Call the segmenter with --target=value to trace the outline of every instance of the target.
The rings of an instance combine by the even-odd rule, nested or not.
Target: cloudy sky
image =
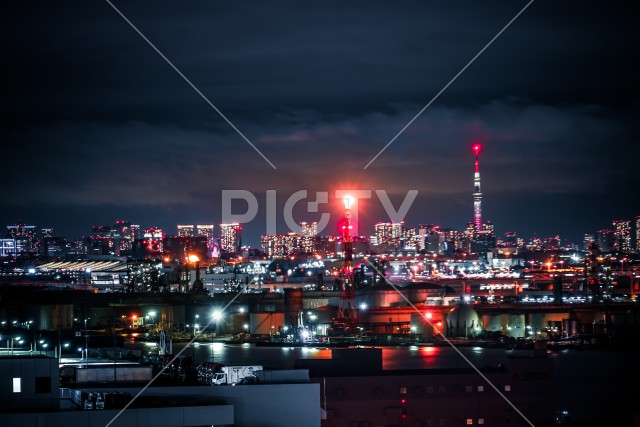
[[[364,166],[526,5],[525,1],[446,2],[398,1],[249,2],[213,1],[173,2],[114,0],[114,4],[276,166],[275,170],[221,118],[105,0],[55,2],[9,2],[3,6],[2,150],[0,224],[12,224],[20,219],[74,237],[89,233],[90,226],[125,218],[144,227],[159,226],[173,234],[177,223],[220,223],[222,189],[245,189],[255,193],[261,207],[255,220],[245,226],[245,242],[256,245],[265,228],[265,190],[277,190],[279,206],[296,190],[333,192],[342,188],[386,190],[397,207],[409,189],[420,191],[406,218],[406,224],[432,223],[463,229],[472,216],[473,141],[485,144],[481,157],[484,218],[493,221],[498,232],[516,231],[525,236],[558,234],[574,241],[620,218],[627,219],[640,215],[638,121],[638,10],[634,2],[536,1],[384,152],[365,171]],[[376,197],[362,203],[361,230],[370,235],[374,222],[387,219]],[[318,214],[305,213],[301,202],[295,216],[300,220],[318,220]],[[338,219],[337,201],[331,198],[328,210]],[[279,213],[279,232],[287,231]]]

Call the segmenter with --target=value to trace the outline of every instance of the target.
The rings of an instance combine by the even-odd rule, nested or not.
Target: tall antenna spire
[[[353,268],[352,266],[353,252],[351,236],[351,208],[352,200],[351,196],[344,197],[345,213],[344,222],[342,226],[343,257],[342,268],[340,274],[341,297],[340,302],[340,306],[338,312],[338,317],[345,321],[353,322],[356,316],[355,301],[355,285],[353,279]]]
[[[474,226],[476,234],[482,230],[482,195],[480,182],[479,161],[479,155],[482,149],[482,145],[479,143],[475,143],[471,146],[475,156],[474,190],[473,194],[474,206]]]

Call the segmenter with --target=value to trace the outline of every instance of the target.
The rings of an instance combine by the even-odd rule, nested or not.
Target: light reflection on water
[[[296,347],[257,347],[252,344],[231,345],[220,343],[197,343],[184,351],[183,355],[192,356],[196,363],[207,362],[215,362],[229,365],[256,364],[275,369],[293,369],[296,359],[330,359],[332,355],[332,348]],[[468,367],[467,363],[452,349],[448,347],[424,346],[404,346],[402,347],[382,347],[383,369],[389,370],[396,369],[452,368]],[[501,349],[460,348],[464,355],[474,363],[483,366],[491,365],[496,366],[504,360],[509,351]],[[181,350],[186,344],[174,344],[174,354]]]

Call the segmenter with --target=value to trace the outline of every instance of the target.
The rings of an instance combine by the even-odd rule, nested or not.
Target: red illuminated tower
[[[482,197],[480,181],[479,162],[479,155],[482,149],[482,145],[479,143],[475,143],[471,146],[475,156],[475,163],[474,186],[473,198],[474,202],[474,227],[476,233],[481,232],[483,227],[482,224],[482,206],[481,208]]]
[[[355,289],[353,281],[353,269],[352,264],[353,250],[351,238],[351,216],[350,212],[351,196],[344,197],[345,209],[345,216],[341,228],[343,248],[343,260],[340,275],[340,289],[341,293],[340,304],[338,312],[338,318],[343,322],[348,323],[352,323],[356,320],[355,297]]]

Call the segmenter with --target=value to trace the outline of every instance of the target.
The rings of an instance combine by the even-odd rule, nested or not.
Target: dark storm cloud
[[[117,6],[278,166],[273,172],[105,2],[15,3],[2,19],[6,43],[2,48],[9,77],[3,84],[3,158],[7,160],[0,174],[3,198],[2,220],[9,223],[29,212],[28,206],[42,208],[67,205],[94,215],[98,206],[104,211],[143,214],[152,222],[171,223],[219,216],[220,189],[245,188],[263,194],[265,189],[277,189],[285,195],[298,189],[327,190],[346,185],[362,188],[383,188],[401,198],[410,187],[421,191],[408,220],[462,227],[470,217],[471,141],[483,141],[482,169],[486,214],[509,229],[544,232],[551,221],[529,212],[507,215],[513,205],[526,199],[568,213],[578,201],[603,200],[580,213],[589,218],[582,233],[607,224],[611,217],[640,214],[638,202],[628,202],[628,192],[638,180],[632,159],[639,154],[636,144],[638,131],[632,116],[638,97],[633,58],[637,53],[632,3],[613,6],[597,2],[536,2],[365,172],[361,168],[472,57],[524,6],[525,2],[462,2],[450,4],[415,2],[230,3],[116,2]],[[372,205],[371,221],[383,213]],[[556,219],[564,225],[569,213]],[[624,198],[625,203],[605,203]],[[17,159],[28,159],[28,167]]]
[[[374,112],[395,102],[426,102],[524,5],[516,2],[462,2],[447,8],[438,3],[406,3],[399,5],[388,2],[323,3],[312,6],[280,2],[240,4],[190,3],[122,2],[121,9],[200,88],[223,107],[255,115],[267,114],[271,109],[302,108],[332,112]],[[9,95],[15,103],[8,113],[40,111],[42,101],[50,116],[104,115],[108,117],[130,117],[165,120],[170,117],[186,120],[212,115],[208,109],[159,57],[107,4],[101,1],[42,5],[23,9],[5,17],[11,42],[4,48],[11,59],[12,90]],[[524,96],[537,101],[573,103],[572,97],[597,99],[628,98],[625,78],[631,78],[631,68],[623,65],[633,43],[625,10],[579,2],[559,6],[548,2],[536,2],[448,91],[439,103],[471,103],[511,95]]]

